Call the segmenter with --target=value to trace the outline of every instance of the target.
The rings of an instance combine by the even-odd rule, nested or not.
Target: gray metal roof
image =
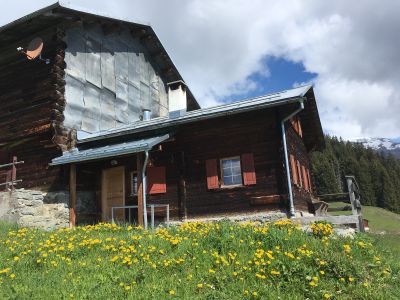
[[[170,136],[169,134],[165,134],[165,135],[147,138],[146,139],[136,140],[118,144],[83,150],[73,149],[72,151],[64,152],[62,156],[53,159],[51,165],[62,165],[72,163],[77,163],[101,159],[121,156],[150,150],[156,145],[168,139]]]
[[[31,13],[18,19],[11,22],[0,27],[0,32],[8,28],[32,19],[45,13],[53,9],[58,8],[62,8],[80,12],[105,18],[110,19],[146,26],[151,26],[150,23],[137,20],[122,18],[118,16],[111,15],[107,13],[90,10],[86,8],[79,6],[75,4],[72,4],[68,1],[59,0],[45,7]]]
[[[139,121],[112,129],[95,133],[78,132],[78,143],[84,143],[114,137],[121,136],[133,133],[148,131],[186,123],[187,123],[233,114],[270,107],[281,105],[298,101],[312,88],[312,85],[307,85],[267,95],[226,104],[208,108],[200,109],[188,112],[184,115],[176,118],[162,117],[156,118],[146,121]]]

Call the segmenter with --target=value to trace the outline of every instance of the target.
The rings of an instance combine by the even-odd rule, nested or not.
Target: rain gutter
[[[287,142],[286,138],[285,123],[297,114],[304,109],[304,97],[299,100],[300,107],[299,105],[299,108],[283,119],[282,118],[281,125],[282,136],[284,151],[285,165],[287,180],[288,188],[289,204],[289,208],[290,218],[294,217],[295,215],[295,211],[293,197],[292,185],[291,180],[289,163],[288,156]]]

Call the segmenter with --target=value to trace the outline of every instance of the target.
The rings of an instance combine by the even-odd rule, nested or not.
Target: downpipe
[[[304,109],[304,101],[302,98],[299,102],[300,106],[299,108],[286,117],[281,121],[281,126],[282,136],[284,151],[285,164],[287,179],[288,188],[289,204],[290,218],[294,218],[295,214],[293,195],[292,186],[291,180],[289,163],[287,145],[285,126],[285,123],[297,114]]]
[[[142,172],[142,176],[143,196],[143,213],[144,227],[146,230],[148,226],[147,211],[147,181],[146,170],[148,162],[149,156],[149,151],[145,151],[145,159],[143,165]]]

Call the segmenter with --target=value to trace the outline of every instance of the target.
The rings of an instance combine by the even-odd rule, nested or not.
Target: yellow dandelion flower
[[[322,296],[326,299],[328,299],[332,296],[330,294],[326,293]]]
[[[273,275],[280,275],[280,272],[275,270],[272,270],[271,273]]]
[[[200,288],[198,289],[203,288],[203,284],[202,283],[199,283],[197,284],[197,288]]]
[[[17,276],[13,273],[13,274],[10,275],[10,278],[13,279]]]
[[[174,290],[170,290],[169,293],[171,295],[175,295],[175,291]]]

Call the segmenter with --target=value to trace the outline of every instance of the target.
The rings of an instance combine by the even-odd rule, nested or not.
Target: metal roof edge
[[[135,19],[135,20],[127,18],[124,18],[110,14],[99,11],[91,10],[82,6],[77,5],[75,4],[71,4],[70,1],[59,0],[58,3],[59,7],[67,9],[86,14],[88,14],[96,16],[113,20],[125,22],[140,25],[151,27],[151,26],[150,22],[143,22],[145,21]]]
[[[59,1],[57,1],[52,4],[35,11],[22,17],[12,21],[2,26],[0,26],[0,32],[1,32],[13,26],[24,22],[34,18],[52,9],[60,7],[60,5]]]
[[[78,141],[78,144],[82,144],[95,141],[141,132],[149,131],[172,126],[194,122],[223,116],[236,114],[248,111],[270,107],[273,107],[290,103],[296,102],[300,100],[304,100],[304,96],[299,96],[281,99],[274,101],[266,101],[259,103],[261,100],[269,98],[267,95],[262,97],[258,97],[250,100],[245,100],[214,107],[191,111],[186,113],[184,116],[173,119],[166,117],[154,119],[139,123],[144,126],[133,127],[128,125],[120,130],[116,130],[107,134],[107,132],[86,138]],[[252,105],[247,105],[243,107],[239,105],[248,104],[249,101],[256,102]]]
[[[121,147],[124,145],[135,142],[135,141],[126,142],[113,145],[102,146],[97,148],[87,149],[79,151],[76,147],[74,151],[64,152],[63,155],[52,159],[52,162],[48,165],[52,166],[63,165],[73,163],[78,163],[113,157],[116,157],[150,150],[156,145],[170,138],[170,134],[166,134],[161,136],[155,137],[153,141],[150,140],[151,138],[133,148],[119,149],[121,148],[112,149],[112,147]],[[111,150],[105,153],[97,153],[94,151],[101,149],[105,149],[107,148],[111,148]],[[90,153],[87,155],[83,155],[85,152]],[[92,155],[89,151],[93,151]],[[136,151],[131,151],[134,149]],[[79,156],[80,153],[82,156]]]

